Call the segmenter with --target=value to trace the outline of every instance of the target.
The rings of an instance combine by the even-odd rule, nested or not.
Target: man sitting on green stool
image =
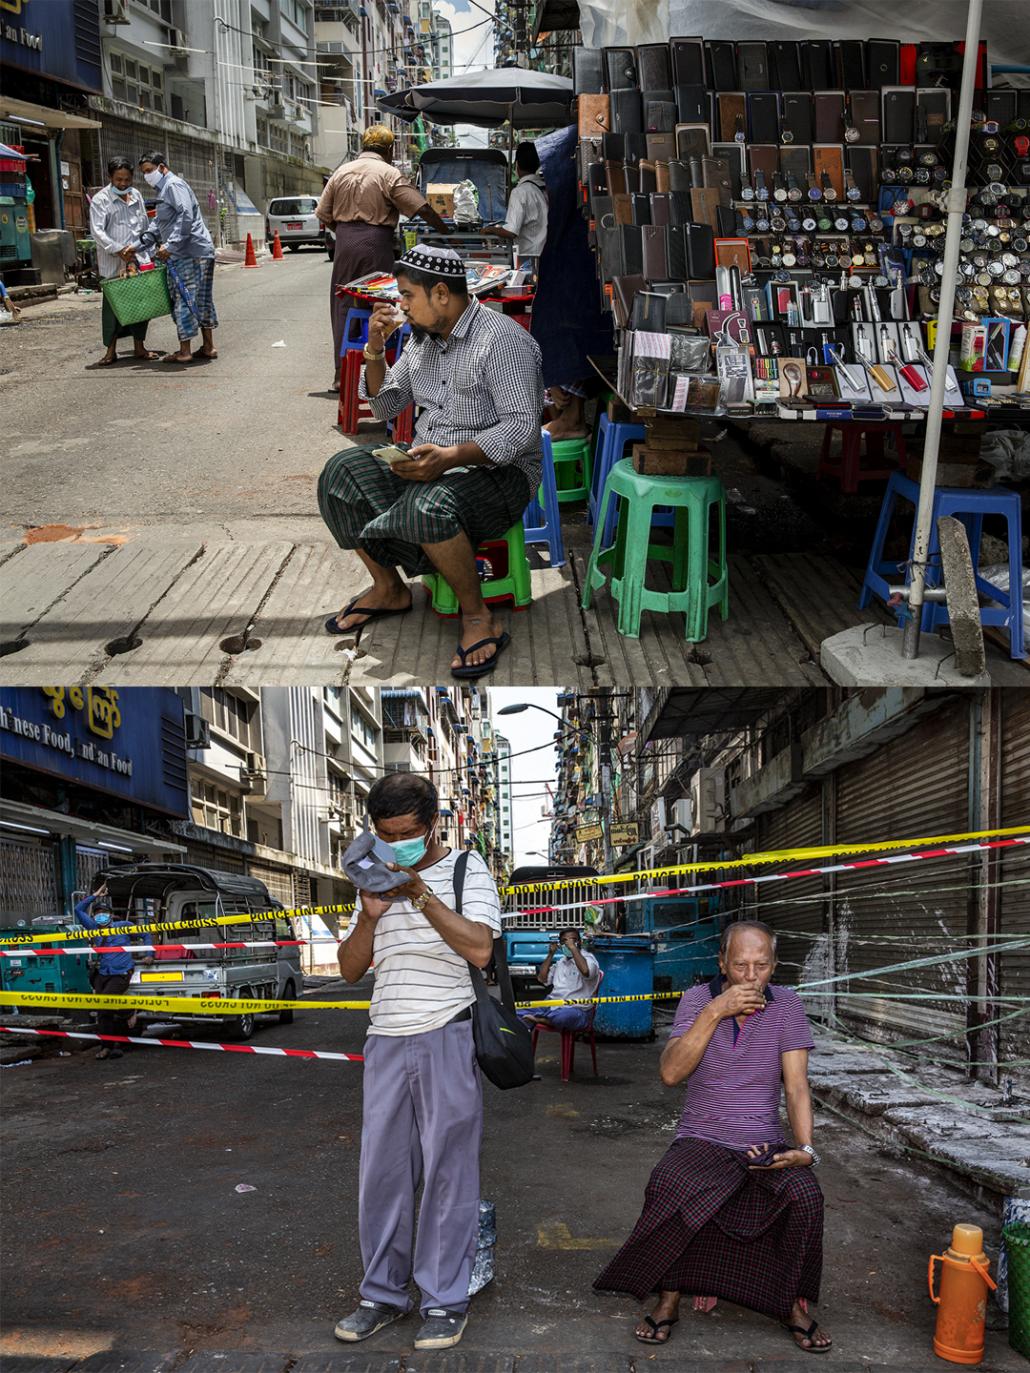
[[[542,453],[540,430],[543,394],[540,349],[525,329],[469,297],[463,260],[451,249],[416,245],[396,265],[400,313],[391,304],[377,303],[372,314],[359,393],[381,422],[395,417],[413,402],[420,410],[409,460],[387,463],[365,448],[348,448],[329,459],[317,485],[320,512],[340,547],[354,549],[372,575],[372,585],[325,622],[329,634],[354,632],[375,619],[410,612],[413,599],[397,568],[412,577],[436,570],[451,584],[461,607],[462,628],[452,667],[454,677],[475,678],[490,672],[509,641],[483,600],[474,552],[483,541],[502,537],[521,517],[541,479]],[[413,333],[392,368],[385,361],[385,340],[406,321]]]

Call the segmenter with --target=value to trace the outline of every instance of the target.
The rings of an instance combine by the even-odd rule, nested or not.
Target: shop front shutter
[[[185,842],[187,851],[185,862],[216,871],[244,874],[245,870],[244,861],[241,855],[195,840],[189,839]]]
[[[777,981],[791,986],[812,976],[818,977],[825,961],[821,955],[825,903],[821,898],[824,878],[813,877],[759,885],[744,914],[769,924],[777,933]],[[779,809],[758,817],[758,851],[815,847],[823,843],[822,814],[822,783],[816,782]],[[785,860],[747,870],[758,875],[810,866],[806,861]]]
[[[273,899],[289,910],[294,907],[293,890],[293,869],[280,867],[257,859],[252,859],[248,862],[247,871],[249,876],[256,878],[264,883]]]
[[[1030,825],[1030,691],[1020,688],[998,692],[1001,709],[1001,826]],[[1006,936],[1030,932],[1030,886],[1003,885],[1000,890],[1000,930]],[[1000,991],[1003,996],[1030,997],[1030,947],[1003,954],[1000,958]],[[1000,1025],[1001,1060],[1030,1060],[1030,1007],[1025,1007],[1023,1015]],[[1021,846],[1002,851],[1002,861],[994,867],[992,880],[1012,884],[1030,881],[1030,847]],[[1020,1071],[1022,1075],[1029,1075],[1025,1065]]]
[[[836,775],[836,836],[842,844],[918,838],[968,831],[969,702],[950,700],[916,726],[867,757],[842,767]],[[835,920],[835,953],[839,973],[856,973],[962,947],[967,930],[970,864],[965,858],[944,858],[838,874]],[[965,1009],[960,1002],[889,1000],[883,993],[906,991],[966,994],[966,963],[957,962],[851,979],[837,998],[837,1011],[863,1036],[874,1039],[918,1039],[965,1030]],[[934,1055],[964,1059],[963,1042],[960,1038],[933,1044]],[[877,993],[878,997],[850,997],[846,993]]]
[[[0,920],[7,926],[40,918],[59,919],[63,911],[59,893],[57,846],[50,842],[2,836],[0,840]]]
[[[110,854],[98,849],[85,847],[76,845],[76,869],[75,888],[77,892],[88,894],[94,890],[96,874],[110,864]]]

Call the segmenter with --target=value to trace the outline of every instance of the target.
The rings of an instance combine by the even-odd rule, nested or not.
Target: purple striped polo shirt
[[[675,1139],[694,1137],[737,1149],[784,1139],[779,1119],[782,1074],[780,1057],[784,1052],[814,1048],[812,1033],[801,999],[792,988],[769,985],[766,990],[766,1008],[750,1017],[739,1031],[734,1016],[720,1020],[699,1064],[687,1082],[684,1107]],[[688,1031],[704,1008],[723,990],[723,978],[719,975],[709,983],[700,983],[684,992],[668,1038],[678,1038]]]

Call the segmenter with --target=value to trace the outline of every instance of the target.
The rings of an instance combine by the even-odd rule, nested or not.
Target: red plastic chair
[[[860,483],[884,480],[899,468],[904,471],[907,463],[907,452],[901,424],[896,422],[866,423],[849,421],[825,424],[817,477],[836,480],[843,494],[856,494]],[[893,440],[895,456],[893,464],[885,449],[885,441],[888,437]],[[834,432],[840,434],[841,444],[839,453],[834,453],[832,440]]]
[[[594,1076],[598,1076],[594,1022],[597,1007],[595,1003],[589,1009],[588,1025],[581,1030],[575,1031],[555,1027],[542,1023],[534,1024],[532,1036],[532,1045],[535,1056],[538,1039],[541,1031],[561,1034],[561,1078],[564,1083],[569,1080],[573,1068],[575,1047],[577,1040],[588,1042],[591,1048]],[[599,977],[594,996],[599,996],[604,977],[603,971]]]

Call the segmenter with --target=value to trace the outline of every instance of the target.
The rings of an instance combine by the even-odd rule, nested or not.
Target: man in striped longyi
[[[388,463],[368,448],[347,448],[328,459],[317,485],[320,512],[340,547],[355,550],[372,577],[372,584],[324,622],[328,634],[354,633],[375,619],[410,613],[414,601],[397,568],[412,576],[438,571],[457,596],[463,621],[450,671],[459,680],[479,678],[492,671],[510,641],[484,601],[474,552],[485,540],[500,539],[519,521],[540,481],[542,469],[541,419],[543,396],[540,350],[530,335],[509,317],[493,312],[468,293],[465,264],[455,251],[422,245],[408,251],[395,267],[401,308],[377,302],[370,319],[360,393],[383,424],[413,404],[419,409],[414,444],[404,458]],[[406,322],[412,335],[392,365],[386,362],[386,340]]]
[[[775,934],[759,922],[736,922],[723,931],[717,977],[684,993],[661,1059],[661,1077],[666,1086],[688,1085],[676,1138],[647,1181],[644,1210],[627,1242],[593,1284],[598,1290],[626,1291],[641,1299],[657,1291],[658,1304],[635,1325],[634,1336],[642,1343],[665,1344],[677,1322],[681,1293],[695,1296],[695,1308],[707,1310],[720,1297],[779,1320],[804,1352],[828,1352],[833,1342],[808,1313],[807,1304],[818,1300],[822,1265],[823,1198],[812,1171],[820,1160],[812,1145],[813,1119],[806,1063],[814,1041],[800,998],[792,988],[770,984],[776,965]],[[785,1143],[779,1119],[781,1082],[795,1145]]]

